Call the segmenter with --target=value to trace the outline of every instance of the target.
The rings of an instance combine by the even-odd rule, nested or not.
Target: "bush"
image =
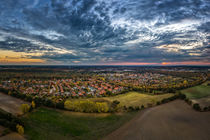
[[[39,97],[35,97],[34,100],[34,101],[36,105],[37,106],[43,105],[41,104],[45,101],[41,100],[43,99]]]
[[[145,108],[144,105],[141,105],[141,109],[144,109]]]
[[[56,104],[56,108],[60,109],[64,109],[64,102],[62,101],[57,103]]]
[[[36,106],[34,101],[31,102],[31,107],[34,109]]]
[[[194,103],[196,104],[193,104],[193,108],[198,111],[201,111],[201,108],[199,104],[198,103]]]
[[[208,107],[204,107],[203,111],[204,109],[204,111],[208,111]]]
[[[26,98],[27,101],[31,102],[33,98],[32,97],[31,95],[27,95]]]
[[[24,115],[26,113],[29,112],[30,106],[27,104],[22,104],[21,106],[21,110]]]
[[[96,101],[97,112],[101,113],[99,112],[105,112],[105,113],[109,111],[109,108],[106,102],[101,103],[97,102]]]
[[[107,102],[95,102],[87,100],[81,101],[73,101],[67,100],[66,102],[65,100],[64,107],[64,108],[72,111],[83,112],[89,113],[96,112],[107,112],[109,111],[109,107]]]
[[[127,110],[127,107],[125,106],[122,107],[124,108],[122,109]]]
[[[129,111],[134,111],[135,109],[131,106],[129,106],[128,110],[129,108]]]
[[[163,99],[161,102],[162,104],[167,103],[171,100],[167,99]]]
[[[182,99],[186,99],[186,95],[181,93],[179,93],[179,98]]]
[[[118,100],[114,100],[111,104],[111,109],[114,111],[116,111],[117,108],[120,103]]]
[[[25,134],[24,133],[24,129],[23,126],[22,126],[18,124],[16,126],[17,132],[21,135]]]
[[[136,106],[135,109],[136,111],[140,110],[139,106]]]
[[[64,103],[64,108],[69,110],[72,111],[75,109],[74,104],[74,103],[69,100],[66,100]]]
[[[156,105],[160,105],[161,104],[160,101],[157,101]]]
[[[55,107],[55,105],[50,99],[46,99],[44,103],[45,106],[51,107]]]

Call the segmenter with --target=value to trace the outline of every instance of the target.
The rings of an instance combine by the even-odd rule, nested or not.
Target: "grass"
[[[23,119],[26,124],[25,127],[25,134],[27,139],[32,140],[47,140],[45,139],[55,140],[62,139],[60,140],[79,139],[100,139],[119,127],[124,123],[129,120],[134,116],[136,112],[125,113],[121,114],[108,114],[110,113],[102,114],[97,114],[91,113],[93,114],[85,113],[75,113],[67,111],[64,111],[46,108],[38,108],[38,109],[24,117]]]
[[[132,118],[137,112],[125,112],[116,114],[106,113],[84,113],[64,111],[41,107],[32,112],[28,114],[23,119],[26,124],[25,127],[25,134],[27,139],[32,140],[43,140],[47,139],[54,140],[60,139],[64,140],[75,139],[100,139],[113,131]],[[146,106],[149,104],[156,104],[157,101],[161,101],[162,99],[171,97],[174,94],[153,95],[145,94],[141,94],[137,92],[129,92],[126,94],[124,94],[110,97],[92,98],[87,99],[89,100],[96,101],[100,101],[111,102],[115,100],[118,100],[122,106],[128,106],[126,107],[132,106],[134,107],[143,105]],[[86,99],[70,99],[73,100],[88,100]]]
[[[187,98],[192,99],[199,99],[205,97],[210,96],[210,86],[209,86],[206,84],[210,82],[208,81],[203,84],[198,86],[197,86],[182,90],[181,92],[187,96]]]
[[[112,101],[116,100],[120,101],[120,105],[123,106],[129,107],[130,106],[134,107],[144,105],[145,107],[149,104],[153,104],[154,105],[158,102],[156,101],[160,101],[165,98],[168,98],[174,95],[172,94],[167,94],[157,95],[147,94],[143,94],[136,92],[128,92],[128,93],[115,96],[108,97],[92,98],[88,99],[90,100],[97,101],[97,100],[101,101],[99,100],[112,102]],[[71,99],[74,100],[87,100],[85,99]]]

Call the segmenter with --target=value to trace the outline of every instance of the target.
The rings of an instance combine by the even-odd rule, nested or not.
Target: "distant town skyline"
[[[210,1],[206,0],[113,0],[0,0],[0,65],[164,65],[210,65]]]

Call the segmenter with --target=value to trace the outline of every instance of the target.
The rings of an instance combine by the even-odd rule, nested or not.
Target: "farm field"
[[[29,103],[24,101],[8,95],[6,95],[0,92],[0,108],[8,112],[13,114],[14,115],[22,114],[21,110],[20,108],[21,104],[29,104]]]
[[[15,132],[11,132],[13,133],[8,134],[5,136],[0,137],[0,140],[26,140],[24,137],[19,134]]]
[[[32,140],[44,140],[48,139],[53,140],[63,139],[61,140],[74,139],[98,139],[105,136],[110,133],[114,130],[118,128],[124,123],[132,118],[136,113],[136,112],[127,113],[119,114],[112,114],[108,113],[104,114],[102,113],[98,114],[94,113],[90,114],[91,113],[77,113],[46,108],[38,108],[38,109],[24,117],[24,122],[26,123],[25,130],[25,135],[27,139]]]
[[[71,101],[82,100],[88,100],[95,101],[99,100],[104,101],[102,100],[111,102],[115,100],[116,100],[120,101],[120,105],[123,106],[129,107],[130,106],[134,107],[144,105],[146,108],[148,104],[150,104],[154,105],[158,102],[156,101],[161,101],[162,99],[171,97],[175,94],[166,94],[158,95],[146,94],[135,92],[128,92],[128,93],[115,96],[107,97],[94,98],[84,99],[70,99]]]
[[[182,140],[186,139],[193,140],[209,140],[210,136],[210,112],[198,112],[194,110],[188,105],[183,101],[177,100],[166,104],[147,109],[143,111],[138,113],[132,120],[124,125],[120,128],[109,135],[104,139],[109,140],[118,140],[116,139],[125,140],[135,139],[148,140],[161,140],[166,139],[175,140],[179,139]]]
[[[208,81],[206,82],[201,85],[200,85],[186,89],[182,90],[181,92],[187,96],[187,98],[192,99],[199,99],[205,97],[210,96],[210,86],[209,86],[206,84],[210,82]]]

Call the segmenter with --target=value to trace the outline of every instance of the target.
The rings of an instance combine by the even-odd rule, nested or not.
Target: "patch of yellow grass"
[[[134,107],[144,105],[146,108],[148,105],[149,104],[156,105],[157,101],[161,101],[162,99],[171,97],[174,95],[172,94],[171,94],[167,93],[169,94],[156,95],[144,94],[136,92],[128,92],[128,93],[115,96],[107,97],[90,98],[88,99],[71,99],[74,100],[90,100],[95,101],[102,100],[111,102],[115,100],[116,100],[120,101],[120,105],[122,106],[126,106],[127,107],[132,106]]]
[[[149,104],[155,105],[157,101],[160,101],[165,98],[168,98],[174,95],[172,94],[155,95],[142,94],[137,92],[127,92],[129,93],[118,95],[119,96],[107,97],[103,97],[103,98],[108,100],[111,101],[118,100],[122,106],[127,106],[125,107],[134,106],[132,107],[144,105],[145,107]]]

